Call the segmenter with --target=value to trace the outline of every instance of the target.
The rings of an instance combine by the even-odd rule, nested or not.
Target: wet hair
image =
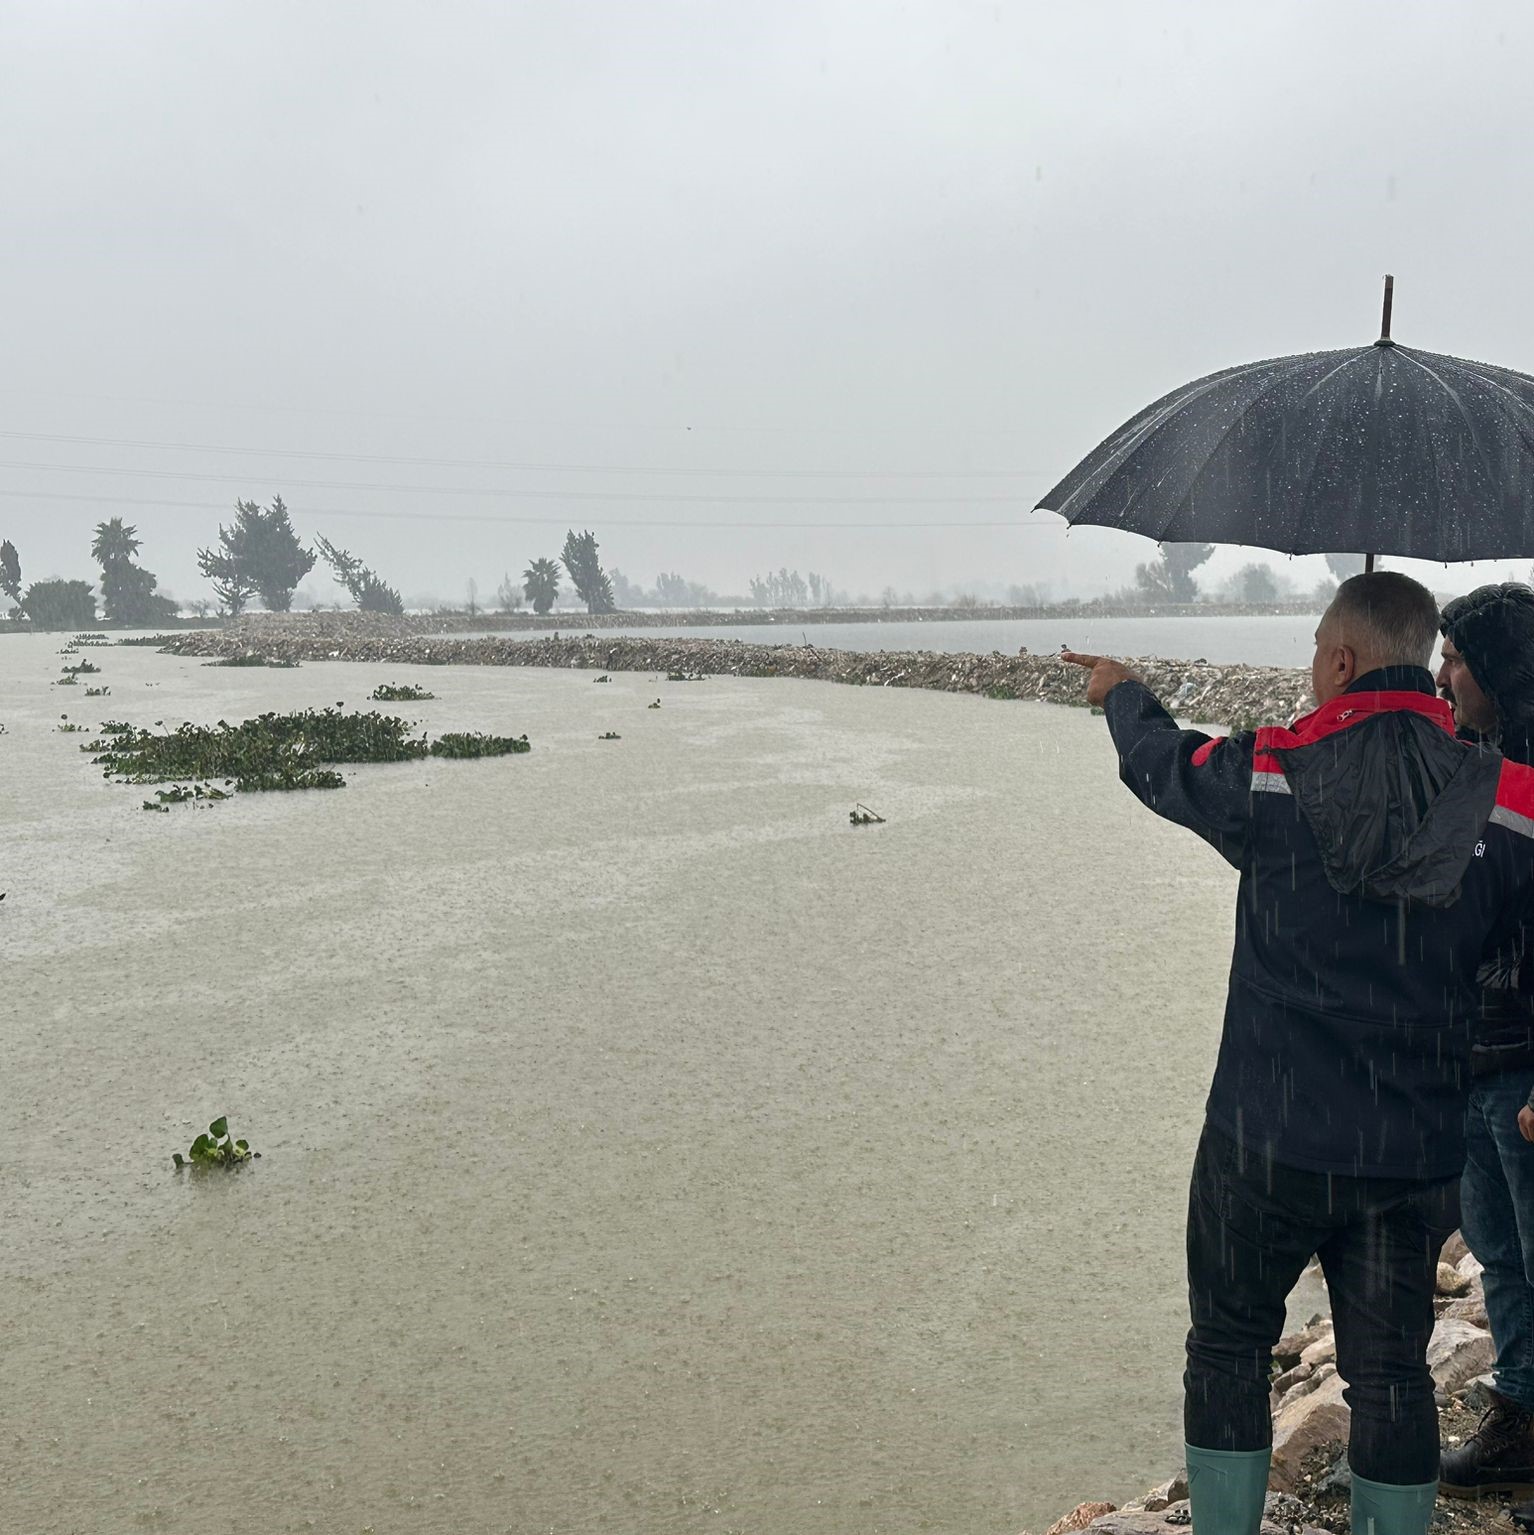
[[[1336,624],[1345,640],[1375,665],[1408,665],[1429,668],[1439,635],[1440,616],[1435,598],[1424,586],[1399,572],[1373,572],[1353,576],[1340,585],[1323,621]]]

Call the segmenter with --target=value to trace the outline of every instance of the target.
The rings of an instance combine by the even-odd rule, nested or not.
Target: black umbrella
[[[1365,347],[1270,359],[1234,367],[1184,385],[1135,416],[1099,446],[1038,503],[1070,521],[1117,528],[1165,541],[1256,545],[1293,554],[1335,552],[1396,555],[1447,562],[1534,554],[1534,378],[1491,365],[1407,348],[1389,338],[1393,279],[1387,276],[1381,338]]]

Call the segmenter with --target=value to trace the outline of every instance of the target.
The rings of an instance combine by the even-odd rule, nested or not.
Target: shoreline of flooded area
[[[210,625],[182,622],[174,634],[244,630],[282,637],[324,632],[353,640],[382,637],[463,640],[480,639],[530,640],[579,634],[649,640],[688,639],[773,646],[792,643],[853,652],[1006,653],[1054,654],[1064,645],[1074,649],[1227,666],[1243,665],[1288,668],[1308,666],[1317,614],[1301,604],[1284,611],[1183,608],[1137,610],[1084,605],[1061,610],[914,610],[777,613],[558,613],[545,616],[447,613],[394,616],[353,611],[316,610],[285,614],[256,613]]]
[[[1214,853],[1143,813],[1120,787],[1102,723],[1087,713],[912,690],[802,687],[781,679],[722,678],[676,685],[547,669],[308,661],[295,670],[221,669],[140,648],[90,649],[109,698],[57,687],[56,636],[11,643],[0,698],[10,1093],[0,1129],[4,1310],[0,1426],[21,1446],[0,1485],[0,1524],[44,1535],[130,1523],[187,1531],[238,1505],[262,1528],[573,1528],[862,1530],[990,1535],[1043,1525],[1089,1490],[1124,1498],[1165,1475],[1180,1457],[1181,1223],[1189,1164],[1218,1033],[1234,877]],[[436,700],[382,707],[431,729],[529,733],[526,757],[360,766],[335,793],[258,794],[144,815],[141,788],[105,782],[58,720],[211,723],[277,709],[359,705],[378,682],[429,686]],[[222,1112],[264,1157],[228,1179],[177,1177],[169,1155]],[[855,800],[875,806],[885,825],[851,828]]]
[[[1054,655],[919,651],[860,651],[787,644],[757,645],[740,640],[585,634],[519,640],[485,637],[447,638],[368,614],[273,621],[258,616],[223,629],[166,637],[166,650],[175,655],[218,658],[228,663],[384,662],[430,666],[534,667],[652,674],[673,682],[719,675],[817,680],[856,685],[978,694],[997,701],[1031,700],[1085,707],[1086,674]],[[1132,661],[1136,674],[1183,716],[1236,728],[1296,717],[1312,705],[1309,673],[1295,668],[1223,666],[1150,657]]]

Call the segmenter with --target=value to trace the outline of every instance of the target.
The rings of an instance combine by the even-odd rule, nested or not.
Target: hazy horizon
[[[1171,387],[1230,363],[1371,339],[1385,270],[1396,273],[1395,335],[1408,344],[1534,369],[1534,314],[1518,301],[1534,214],[1494,146],[1519,141],[1531,20],[1513,5],[1270,7],[904,7],[577,3],[553,9],[480,5],[58,7],[25,0],[6,9],[0,67],[8,375],[0,390],[0,536],[16,542],[25,578],[89,577],[92,526],[115,515],[138,527],[143,561],[182,603],[211,595],[194,561],[241,498],[285,497],[298,531],[350,547],[405,594],[452,602],[558,550],[567,528],[594,530],[606,564],[647,588],[665,570],[731,595],[767,569],[818,570],[849,595],[1035,586],[1082,598],[1127,584],[1151,544],[1030,512],[1037,498],[1116,425]],[[1203,572],[1214,587],[1255,556],[1313,588],[1323,563],[1225,548]],[[1412,569],[1442,589],[1527,570],[1481,563],[1474,570]],[[1454,111],[1404,112],[1406,100],[1452,101]],[[304,584],[323,602],[336,592],[318,571]]]

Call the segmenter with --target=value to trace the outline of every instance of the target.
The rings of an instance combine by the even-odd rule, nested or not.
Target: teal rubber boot
[[[1263,1515],[1272,1449],[1268,1448],[1254,1451],[1219,1451],[1184,1445],[1191,1511],[1193,1535],[1258,1535]]]
[[[1351,1529],[1354,1535],[1427,1535],[1438,1492],[1437,1482],[1412,1485],[1378,1483],[1359,1477],[1355,1472],[1352,1476],[1351,1511]]]

